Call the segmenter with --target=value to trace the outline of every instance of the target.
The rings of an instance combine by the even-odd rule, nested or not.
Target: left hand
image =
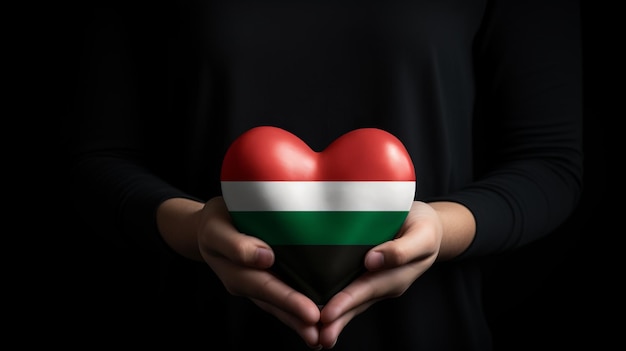
[[[415,201],[412,206],[408,215],[396,238],[372,248],[365,257],[365,265],[368,271],[331,298],[321,311],[320,320],[319,343],[324,348],[332,348],[335,344],[344,327],[355,317],[366,310],[375,303],[381,300],[400,296],[409,288],[411,284],[433,265],[439,254],[443,233],[443,227],[441,219],[436,210],[427,203]]]

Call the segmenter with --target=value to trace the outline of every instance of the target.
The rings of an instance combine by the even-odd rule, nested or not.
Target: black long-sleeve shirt
[[[582,178],[582,102],[579,9],[576,1],[452,1],[312,2],[214,1],[182,5],[172,4],[97,11],[88,31],[87,59],[89,79],[85,91],[85,117],[75,141],[74,190],[78,212],[102,234],[125,244],[128,248],[155,252],[172,260],[183,260],[166,247],[156,230],[155,209],[164,199],[181,196],[205,200],[220,194],[220,167],[225,150],[238,135],[257,125],[276,125],[298,135],[314,149],[321,150],[341,134],[360,127],[381,127],[403,141],[414,162],[418,185],[415,200],[447,200],[463,203],[476,218],[476,236],[470,247],[454,261],[436,264],[413,284],[403,296],[378,303],[351,322],[340,337],[336,350],[489,350],[491,341],[482,301],[480,264],[484,258],[512,251],[551,233],[571,214],[580,197]],[[267,345],[292,350],[306,348],[293,332],[248,302],[228,296],[206,265],[185,262],[184,266],[199,271],[198,302],[185,317],[207,314],[206,320],[223,321],[205,334],[217,346],[222,338],[234,345]]]

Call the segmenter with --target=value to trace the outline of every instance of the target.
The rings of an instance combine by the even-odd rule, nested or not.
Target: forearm
[[[175,251],[183,256],[193,260],[203,261],[198,248],[197,235],[198,227],[200,222],[201,212],[204,206],[203,203],[189,199],[181,198],[173,198],[165,201],[160,205],[157,211],[157,225],[160,233],[166,243]]]
[[[443,227],[443,235],[439,254],[437,260],[444,261],[452,259],[459,255],[466,250],[474,239],[476,228],[475,220],[473,214],[464,206],[455,202],[446,202],[445,201],[428,203],[433,207],[440,217]]]

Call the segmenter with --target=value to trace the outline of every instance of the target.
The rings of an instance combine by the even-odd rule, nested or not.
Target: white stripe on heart
[[[416,188],[416,182],[412,181],[222,181],[221,184],[223,196],[229,211],[408,211],[412,205]]]

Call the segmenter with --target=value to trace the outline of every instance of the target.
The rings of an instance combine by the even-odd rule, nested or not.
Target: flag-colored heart
[[[405,219],[414,199],[416,188],[415,170],[407,150],[398,138],[386,131],[376,128],[355,129],[341,136],[321,151],[314,151],[302,140],[286,130],[271,126],[259,126],[246,131],[231,144],[224,157],[221,172],[222,195],[236,227],[241,232],[258,237],[273,247],[276,258],[275,264],[272,268],[283,280],[315,301],[318,305],[322,305],[364,271],[363,259],[366,252],[374,246],[394,238]]]

